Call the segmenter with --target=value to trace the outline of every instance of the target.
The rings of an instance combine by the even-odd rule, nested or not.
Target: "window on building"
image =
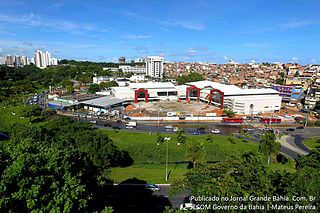
[[[157,95],[160,96],[167,96],[167,92],[157,92]]]
[[[171,96],[176,96],[177,94],[177,92],[175,91],[173,92],[168,92],[168,95]]]

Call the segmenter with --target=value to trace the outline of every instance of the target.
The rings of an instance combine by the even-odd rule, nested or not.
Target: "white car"
[[[95,124],[98,122],[96,120],[92,120],[91,122],[90,120],[90,123]]]
[[[174,127],[172,125],[169,125],[165,126],[165,129],[172,129]]]
[[[219,129],[215,129],[210,132],[214,134],[219,134],[220,132],[220,130]]]
[[[173,127],[173,131],[176,132],[180,129],[177,127]]]

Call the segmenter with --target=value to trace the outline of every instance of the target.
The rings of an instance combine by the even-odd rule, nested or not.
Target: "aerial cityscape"
[[[320,81],[319,2],[310,0],[256,1],[173,1],[133,2],[129,1],[87,2],[70,0],[41,3],[41,1],[1,1],[0,16],[0,212],[166,212],[319,212],[320,184]]]

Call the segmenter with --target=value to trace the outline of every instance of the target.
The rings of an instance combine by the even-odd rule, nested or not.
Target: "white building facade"
[[[131,73],[141,75],[146,75],[146,68],[142,67],[131,66],[125,65],[120,65],[119,68],[120,69],[124,72],[122,73]]]
[[[36,50],[34,54],[34,62],[35,66],[42,69],[47,67],[50,66],[54,66],[58,65],[58,60],[55,58],[51,58],[51,54],[47,51],[43,52],[45,51]]]
[[[146,75],[150,76],[150,77],[162,79],[163,77],[163,57],[157,56],[148,56],[146,60]]]

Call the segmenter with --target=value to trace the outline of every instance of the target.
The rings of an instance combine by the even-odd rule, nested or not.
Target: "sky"
[[[257,62],[296,62],[302,64],[320,64],[320,1],[316,0],[172,0],[141,0],[137,1],[129,0],[93,0],[89,1],[79,0],[31,0],[27,1],[17,0],[0,0],[0,56],[11,55],[25,55],[32,58],[35,49],[46,50],[59,59],[68,59],[98,61],[116,61],[119,57],[124,56],[128,59],[144,58],[149,55],[162,55],[166,61],[178,61],[224,63],[231,59],[241,63],[247,63],[253,60]]]

